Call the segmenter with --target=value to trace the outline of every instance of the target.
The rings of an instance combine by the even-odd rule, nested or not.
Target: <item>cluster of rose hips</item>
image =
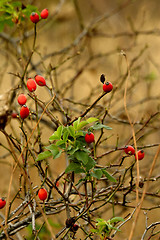
[[[129,145],[125,147],[124,150],[126,154],[130,155],[134,155],[136,160],[137,160],[137,156],[138,156],[138,160],[142,160],[144,158],[145,154],[143,150],[139,150],[137,153],[137,154],[136,156],[135,151],[134,147],[133,147]]]
[[[46,80],[44,79],[45,78],[39,75],[36,75],[35,78],[35,80],[31,78],[28,79],[27,83],[27,87],[30,92],[34,92],[36,90],[37,86],[37,85],[42,86],[46,86]],[[28,117],[29,115],[29,108],[26,106],[27,98],[24,94],[20,94],[17,99],[18,102],[21,106],[20,115],[22,119],[24,119]]]
[[[40,22],[39,21],[40,19],[38,13],[34,12],[32,12],[30,16],[30,20],[34,23]],[[41,12],[40,17],[41,15],[41,19],[46,19],[47,18],[49,14],[48,9],[43,9]]]

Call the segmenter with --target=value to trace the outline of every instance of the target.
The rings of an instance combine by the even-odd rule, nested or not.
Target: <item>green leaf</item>
[[[57,147],[58,146],[60,146],[66,143],[65,142],[64,140],[60,140],[56,142]]]
[[[62,125],[57,128],[57,131],[54,132],[52,136],[50,136],[49,140],[51,141],[56,140],[60,140],[62,135],[63,127]]]
[[[81,131],[77,131],[79,132],[76,132],[75,136],[77,137],[82,136],[84,136],[84,133]]]
[[[103,174],[111,181],[113,182],[117,182],[117,180],[112,176],[104,169],[102,169]]]
[[[103,128],[107,130],[111,130],[112,128],[103,124],[102,124],[98,122],[96,122],[92,127],[92,129],[97,130],[99,130]]]
[[[77,173],[84,172],[83,168],[82,170],[81,168],[81,164],[77,162],[71,162],[66,169],[65,172],[66,173],[73,171]]]
[[[123,221],[125,220],[121,217],[115,217],[109,220],[111,224],[116,222]]]
[[[67,149],[67,154],[72,155],[78,150],[80,149],[77,147],[71,147],[71,144],[68,151]]]
[[[51,151],[53,158],[55,159],[59,157],[61,155],[62,151],[59,151],[59,149],[56,145],[52,144],[52,145],[46,147],[47,150]]]
[[[68,133],[70,134],[70,137],[71,135],[74,139],[75,135],[75,130],[73,126],[70,126],[66,129],[68,129]]]
[[[19,1],[15,2],[13,2],[12,5],[14,7],[21,7],[22,5],[23,4]]]
[[[101,169],[94,169],[94,172],[91,173],[91,176],[96,177],[94,178],[100,179],[102,177],[103,173]]]
[[[0,21],[0,32],[2,32],[4,28],[5,22],[6,21],[1,22],[3,21]]]
[[[65,143],[68,139],[68,136],[69,134],[67,130],[68,129],[63,129],[66,131],[63,131],[63,139]]]
[[[89,155],[88,160],[88,161],[86,165],[85,166],[86,171],[88,171],[94,167],[96,163],[93,158],[92,159]]]
[[[62,125],[58,127],[56,133],[57,131],[57,135],[59,138],[60,139],[62,135],[63,127]]]
[[[37,158],[36,161],[40,161],[45,159],[53,155],[52,154],[50,151],[45,151],[41,153],[40,153]]]
[[[59,136],[58,137],[56,130],[53,135],[49,137],[50,142],[51,141],[55,140],[59,140],[60,139]]]
[[[82,151],[78,150],[80,151],[76,151],[74,155],[75,156],[77,160],[82,161],[83,164],[86,165],[88,161],[89,158],[88,153],[84,152],[86,151]]]
[[[87,119],[87,122],[90,123],[94,122],[99,120],[99,119],[92,117],[91,117]]]
[[[86,121],[83,121],[79,123],[77,127],[77,130],[80,130],[81,129],[88,124],[90,123]]]

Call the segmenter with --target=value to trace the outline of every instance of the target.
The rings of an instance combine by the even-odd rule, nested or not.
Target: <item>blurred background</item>
[[[97,150],[97,156],[116,148],[121,148],[128,144],[133,144],[132,130],[124,106],[124,93],[127,76],[127,63],[130,71],[127,88],[127,107],[136,135],[137,148],[145,151],[145,159],[139,162],[140,175],[144,183],[147,179],[151,165],[158,148],[160,141],[159,112],[160,106],[160,85],[159,81],[160,69],[160,26],[159,22],[160,8],[160,1],[140,0],[127,1],[121,0],[61,0],[31,1],[22,1],[24,5],[30,4],[36,6],[40,12],[43,8],[49,8],[49,19],[37,23],[37,31],[36,48],[28,68],[25,80],[30,77],[32,78],[37,74],[43,75],[46,79],[48,86],[52,87],[58,98],[61,105],[72,119],[82,113],[102,92],[101,74],[105,74],[107,81],[111,81],[114,87],[113,92],[101,99],[87,116],[103,118],[105,112],[107,111],[104,123],[113,129],[104,132],[104,140]],[[26,16],[23,21],[14,24],[12,28],[6,25],[0,35],[1,46],[0,51],[0,92],[1,96],[19,86],[11,103],[7,100],[0,99],[0,110],[7,104],[12,111],[18,114],[20,109],[16,99],[17,95],[24,91],[18,76],[23,73],[24,67],[32,48],[34,34],[33,23]],[[133,237],[134,240],[141,239],[146,227],[145,222],[148,217],[148,225],[158,221],[160,212],[159,207],[159,173],[160,165],[158,157],[144,202]],[[13,166],[13,160],[8,149],[8,143],[4,134],[0,131],[0,167],[1,181],[0,196],[7,197]],[[135,192],[133,191],[127,198],[127,208],[121,205],[124,192],[116,192],[115,199],[120,204],[114,205],[114,212],[116,216],[125,217],[135,209]],[[44,145],[48,145],[48,138],[52,135],[56,128],[55,124],[45,115],[43,120],[40,124],[41,130],[41,138]],[[10,120],[5,128],[7,133],[20,141],[22,136],[19,121],[8,116]],[[106,165],[119,163],[124,153],[117,150],[99,159],[99,164]],[[57,177],[66,167],[64,157],[49,162],[53,178]],[[124,225],[114,239],[128,239],[134,218]],[[35,93],[42,102],[46,103],[51,99],[50,90],[38,88]],[[59,231],[64,224],[63,212],[51,218],[54,223],[55,232]],[[11,190],[12,199],[19,186],[19,172],[18,167],[13,175]],[[30,176],[35,185],[40,185],[40,179],[31,159],[30,164]],[[130,166],[133,161],[134,157],[124,159],[123,167],[111,169],[112,174],[117,170],[118,174],[123,174],[125,169]],[[100,215],[107,220],[113,216],[113,204],[107,204]],[[55,104],[51,109],[53,115],[65,123],[65,119]],[[34,117],[26,121],[25,126],[28,137],[35,123]],[[35,109],[32,99],[28,96],[28,104],[33,113]],[[30,239],[30,227],[22,233]],[[128,186],[130,178],[129,172],[123,186]],[[77,239],[84,239],[81,232],[77,234]],[[31,145],[35,143],[35,135],[30,140]],[[13,208],[19,205],[20,200],[13,204]],[[136,179],[136,166],[132,172]],[[143,187],[139,192],[139,197],[142,196]],[[158,234],[151,239],[160,239]],[[143,238],[149,239],[150,233]],[[41,108],[39,113],[43,113]],[[6,213],[3,208],[2,213]],[[43,239],[47,239],[44,234]]]

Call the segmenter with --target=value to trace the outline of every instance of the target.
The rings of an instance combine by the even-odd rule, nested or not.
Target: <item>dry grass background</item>
[[[50,64],[53,66],[59,66],[56,72],[52,72],[55,86],[60,98],[62,98],[62,103],[72,117],[80,114],[85,107],[68,102],[67,99],[80,103],[88,104],[92,103],[101,92],[101,84],[99,80],[100,75],[104,73],[107,79],[113,83],[115,91],[113,95],[108,95],[97,104],[109,109],[109,113],[105,119],[105,123],[113,128],[113,130],[105,133],[105,137],[110,136],[108,140],[98,149],[98,156],[104,152],[115,148],[118,136],[119,142],[119,147],[124,146],[132,136],[131,128],[128,122],[124,107],[124,94],[125,78],[127,70],[127,65],[125,59],[121,54],[121,50],[125,51],[130,67],[131,73],[128,84],[127,99],[127,105],[131,119],[135,124],[135,132],[141,128],[152,115],[157,114],[139,134],[137,137],[137,147],[144,147],[146,156],[144,160],[139,163],[140,171],[140,175],[146,179],[160,140],[159,121],[159,107],[160,85],[159,81],[160,69],[159,61],[160,59],[160,40],[159,17],[160,11],[159,4],[159,0],[149,1],[150,0],[130,1],[126,6],[115,13],[111,14],[111,12],[126,1],[117,0],[113,1],[99,0],[79,0],[78,2],[81,18],[80,20],[74,6],[74,1],[66,0],[55,18],[50,17],[46,24],[38,26],[37,51],[33,57],[32,64],[29,68],[28,77],[32,77],[37,73],[42,73],[50,84],[48,71]],[[1,75],[0,86],[0,93],[3,93],[17,84],[19,79],[7,72],[17,72],[21,71],[18,63],[19,59],[14,48],[1,39],[0,62],[0,71]],[[145,229],[146,216],[143,212],[147,212],[148,220],[148,225],[159,220],[160,208],[150,211],[146,210],[148,209],[159,205],[159,179],[151,184],[146,192],[156,194],[156,197],[146,196],[143,207],[147,209],[141,212],[134,234],[133,239],[136,240],[140,239]],[[6,196],[8,192],[8,187],[12,169],[12,160],[11,156],[5,156],[8,152],[0,145],[1,152],[0,161],[0,170],[1,180],[0,195]],[[94,25],[94,28],[77,45],[66,52],[49,57],[42,61],[42,58],[47,54],[58,52],[71,44],[83,30],[81,27],[85,29],[92,20],[107,13],[112,15]],[[60,1],[32,1],[40,9],[46,7],[49,9],[50,15],[54,15],[55,9]],[[65,167],[65,159],[58,159],[49,162],[55,178]],[[19,123],[16,119],[12,119],[6,128],[6,133],[20,137]],[[117,163],[124,153],[117,151],[112,154],[110,154],[100,160],[101,164]],[[132,219],[122,227],[121,232],[113,239],[128,239],[132,223]],[[124,217],[134,209],[120,206],[115,206],[114,210],[116,215]],[[49,136],[55,131],[41,123],[43,142],[47,143]],[[11,191],[11,195],[13,196],[18,186],[19,169],[14,173]],[[51,98],[47,90],[38,89],[37,94],[41,100],[46,102]],[[102,217],[108,219],[112,216],[113,212],[112,205],[107,205],[104,210]],[[31,178],[35,185],[41,184],[37,172],[32,168],[31,173]],[[33,35],[24,41],[24,52],[31,48]],[[153,177],[159,176],[159,157],[153,172]],[[63,225],[64,224],[63,213],[53,220]],[[95,116],[101,113],[98,108],[92,110],[88,115]],[[7,146],[6,138],[0,132],[0,142]],[[76,78],[74,83],[67,85],[79,70],[81,70],[80,74]],[[135,203],[135,194],[131,194],[129,199],[133,207]],[[126,158],[122,170],[130,165],[130,160]],[[14,111],[19,111],[19,107],[15,99],[13,106]],[[116,198],[121,202],[122,192],[116,194]],[[25,28],[32,29],[31,24],[27,20]],[[88,62],[89,56],[94,56],[93,60]],[[69,86],[67,91],[63,92],[66,86]],[[30,99],[30,108],[34,108]],[[10,34],[10,29],[6,29],[7,34]],[[30,128],[35,124],[31,121]],[[22,31],[17,27],[17,33]],[[153,239],[159,239],[157,234]],[[62,64],[61,64],[65,59],[69,59]],[[13,37],[17,36],[15,31]],[[30,141],[35,141],[32,137]],[[152,144],[157,144],[153,148]],[[2,209],[2,214],[6,211]],[[129,184],[126,180],[125,185]],[[20,89],[17,94],[21,92]]]

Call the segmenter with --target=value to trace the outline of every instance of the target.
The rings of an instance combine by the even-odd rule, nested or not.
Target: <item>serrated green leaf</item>
[[[103,173],[101,169],[94,169],[94,172],[91,173],[91,176],[96,177],[94,178],[100,179],[102,177]]]
[[[89,123],[95,122],[99,120],[99,119],[92,117],[88,118],[86,121]]]
[[[54,159],[58,158],[61,154],[62,150],[61,152],[58,147],[55,145],[53,144],[46,147],[46,149],[50,151],[51,151],[52,155]]]
[[[65,172],[66,173],[73,171],[75,172],[77,169],[77,172],[80,168],[81,170],[81,164],[77,162],[71,162],[66,169]]]
[[[98,122],[96,122],[92,127],[92,129],[97,130],[99,130],[103,128],[107,130],[111,130],[112,128],[103,124],[102,124]]]
[[[104,169],[102,169],[103,174],[111,181],[113,182],[117,182],[117,180],[112,176]]]
[[[67,154],[72,155],[77,151],[80,149],[77,147],[71,147],[71,145],[69,149],[68,147]]]
[[[76,151],[74,155],[76,158],[76,159],[80,161],[85,165],[87,164],[89,158],[88,153],[84,152],[86,151],[82,151],[78,150],[80,151]]]
[[[88,161],[86,165],[85,166],[86,171],[88,171],[94,167],[96,163],[93,158],[92,159],[89,155],[88,160]]]
[[[52,154],[50,151],[45,151],[41,153],[40,153],[37,158],[36,161],[40,161],[45,159],[53,155]]]

